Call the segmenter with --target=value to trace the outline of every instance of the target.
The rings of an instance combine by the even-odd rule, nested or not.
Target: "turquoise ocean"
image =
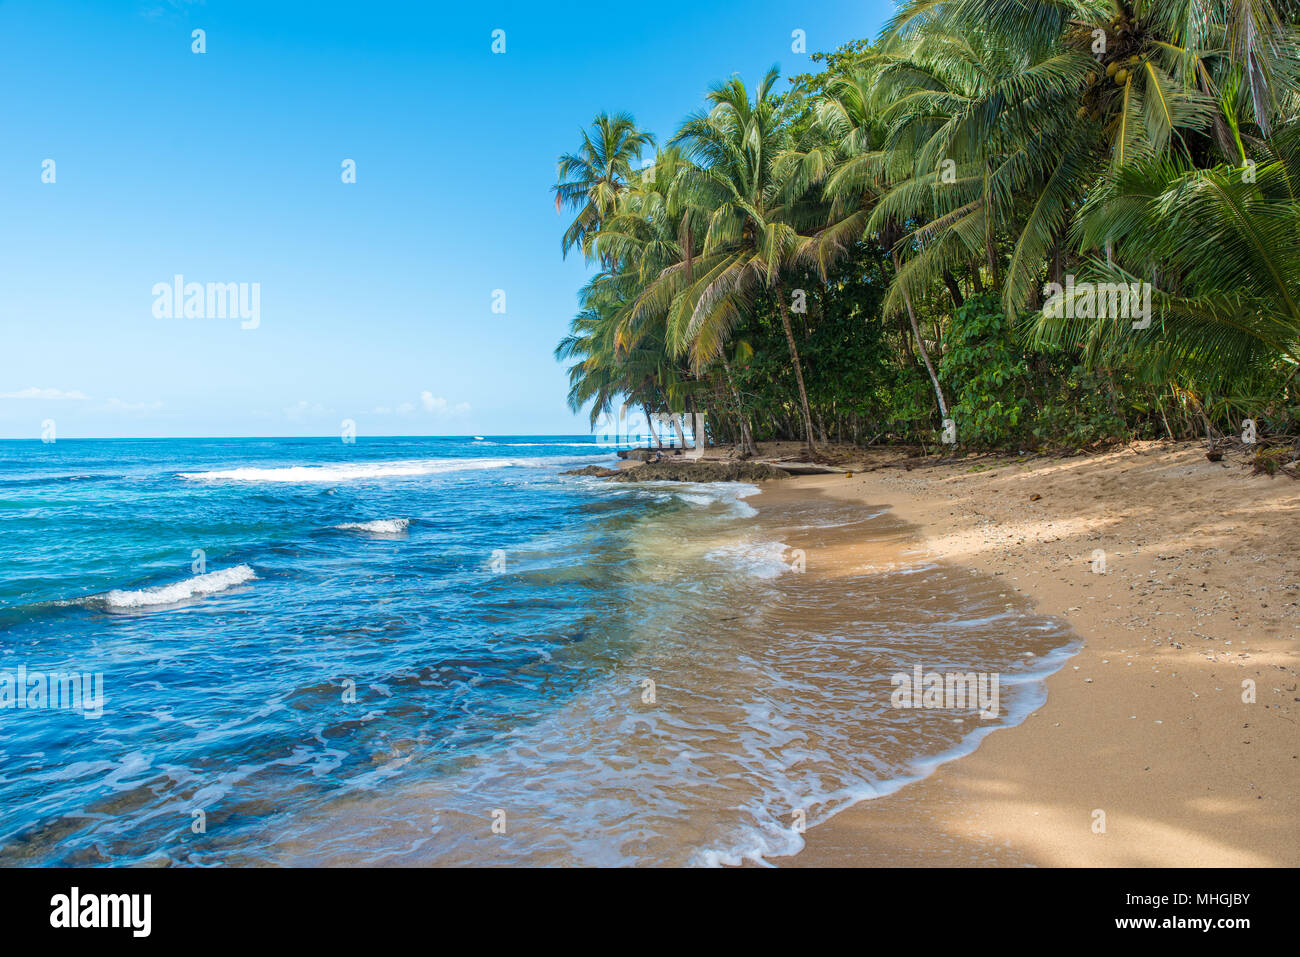
[[[444,438],[73,440],[0,443],[0,864],[52,865],[447,864],[711,864],[767,861],[802,848],[804,830],[849,804],[895,789],[1042,703],[1042,680],[1074,649],[1070,634],[1006,594],[1006,586],[907,551],[914,535],[886,509],[813,502],[762,515],[756,488],[744,484],[616,483],[562,474],[585,464],[614,464],[613,452],[582,435]],[[917,665],[1001,674],[1000,717],[891,709],[889,676]],[[790,545],[849,527],[905,562],[864,559],[860,572],[831,581],[800,573]],[[91,709],[40,707],[18,675],[97,675],[103,698]]]

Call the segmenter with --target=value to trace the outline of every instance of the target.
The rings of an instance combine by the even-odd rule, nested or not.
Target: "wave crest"
[[[258,577],[249,565],[241,565],[206,573],[175,583],[136,590],[124,590],[116,589],[87,600],[98,603],[109,609],[130,609],[175,604],[189,599],[218,593],[255,579]]]
[[[353,531],[384,535],[398,535],[406,533],[410,522],[409,518],[397,518],[393,519],[385,519],[362,522],[354,522],[344,523],[334,526],[337,530]]]
[[[307,466],[261,467],[247,466],[199,472],[177,472],[179,478],[195,481],[227,481],[281,483],[313,483],[430,475],[466,471],[499,469],[508,467],[560,465],[592,461],[600,456],[586,455],[582,456],[561,456],[515,459],[509,458],[449,459],[444,458],[347,463]]]

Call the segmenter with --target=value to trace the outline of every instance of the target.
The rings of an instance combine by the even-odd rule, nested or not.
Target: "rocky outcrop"
[[[567,475],[579,476],[610,477],[618,475],[620,470],[594,465],[584,467],[564,472],[560,474]]]
[[[679,448],[667,448],[655,449],[638,448],[617,450],[616,455],[620,458],[627,460],[639,460],[643,462],[652,462],[663,458],[683,455],[683,450]]]
[[[759,463],[728,461],[705,460],[696,462],[686,461],[668,461],[648,463],[615,472],[607,477],[612,481],[621,482],[660,481],[704,482],[732,481],[743,482],[762,481],[789,478],[789,473],[770,465]]]

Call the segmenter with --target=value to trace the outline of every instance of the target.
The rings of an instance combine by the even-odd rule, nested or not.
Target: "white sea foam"
[[[756,509],[743,500],[761,491],[758,487],[750,484],[733,482],[720,482],[702,483],[671,481],[610,482],[603,478],[585,477],[576,481],[601,494],[614,496],[627,495],[644,495],[648,492],[653,492],[652,501],[666,503],[675,500],[697,507],[725,506],[729,517],[740,518],[749,518],[758,514]],[[584,457],[583,462],[592,460]]]
[[[239,565],[191,577],[175,583],[136,590],[114,590],[92,598],[110,609],[130,609],[174,604],[190,599],[224,591],[257,578],[252,568],[247,565]]]
[[[792,570],[792,561],[787,561],[788,545],[778,541],[743,541],[726,544],[713,549],[705,554],[705,559],[734,567],[757,578],[770,579]]]
[[[694,483],[666,482],[648,482],[639,484],[667,487],[679,500],[695,506],[706,507],[716,504],[726,506],[732,517],[747,518],[757,515],[757,510],[743,500],[748,497],[759,493],[760,489],[752,484],[728,482]]]
[[[396,518],[359,522],[343,523],[333,527],[340,530],[355,531],[383,535],[399,535],[407,532],[410,520],[406,518]]]
[[[504,447],[566,447],[570,448],[577,447],[597,447],[590,443],[572,442],[503,442],[487,441],[482,444]]]
[[[557,457],[519,459],[501,458],[443,458],[346,463],[307,466],[301,465],[268,468],[247,466],[200,472],[180,472],[178,478],[197,481],[227,481],[281,483],[316,483],[419,476],[478,470],[489,470],[513,467],[560,465],[594,461],[597,456]]]
[[[1015,675],[1000,674],[1002,686],[1023,689],[1010,698],[1005,714],[997,722],[981,723],[939,754],[914,759],[908,767],[878,781],[846,781],[827,788],[815,775],[812,779],[817,784],[810,793],[805,790],[808,780],[792,774],[788,753],[764,766],[764,791],[745,805],[753,817],[725,841],[697,849],[689,863],[699,866],[735,866],[748,863],[774,867],[769,858],[795,855],[805,847],[802,835],[780,823],[789,808],[816,806],[820,811],[807,817],[808,827],[824,822],[854,804],[892,794],[908,784],[926,778],[944,764],[974,752],[984,737],[999,729],[1017,726],[1047,701],[1046,680],[1082,648],[1079,642],[1071,641],[1034,660],[1036,664]],[[750,709],[750,723],[760,730],[759,740],[772,729]],[[770,745],[762,750],[750,744],[750,750],[775,751]]]

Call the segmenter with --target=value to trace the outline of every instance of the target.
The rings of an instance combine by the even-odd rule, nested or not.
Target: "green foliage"
[[[1128,419],[1120,410],[1118,396],[1108,378],[1079,364],[1058,368],[1054,362],[1036,392],[1036,406],[1031,417],[1028,444],[1040,449],[1078,449],[1132,437],[1150,438],[1156,435],[1144,418],[1145,403],[1130,405]]]
[[[950,323],[940,374],[954,397],[952,411],[961,444],[970,447],[1081,448],[1126,437],[1142,418],[1143,405],[1130,407],[1128,418],[1122,413],[1112,379],[1105,373],[1090,370],[1063,351],[1046,352],[1026,350],[994,293],[968,298]],[[1130,383],[1130,395],[1141,391],[1137,383]]]
[[[561,241],[599,269],[579,295],[581,310],[556,354],[570,364],[570,405],[597,413],[627,400],[654,412],[704,407],[716,437],[932,444],[945,408],[964,447],[1077,448],[1123,438],[1230,435],[1248,417],[1267,435],[1296,430],[1300,405],[1300,45],[1295,0],[1137,2],[904,0],[880,37],[811,58],[826,69],[796,77],[782,93],[771,70],[751,89],[736,77],[716,85],[644,170],[637,161],[657,140],[625,114],[601,114],[559,166],[554,199],[575,214]],[[1150,283],[1153,321],[1140,329],[1115,317],[1044,317],[1042,289],[1067,275],[1087,282]],[[1098,30],[1109,38],[1104,52],[1092,49]]]
[[[888,281],[887,256],[877,245],[860,244],[825,284],[809,271],[791,276],[790,287],[806,292],[805,311],[792,316],[805,366],[805,383],[813,413],[831,441],[862,442],[886,439],[916,441],[927,434],[933,414],[933,395],[923,370],[913,363],[901,364],[898,357],[906,348],[905,333],[881,320],[880,304]],[[755,306],[753,316],[738,336],[752,348],[752,356],[732,368],[736,380],[745,395],[757,440],[798,437],[795,383],[777,307],[770,296]]]
[[[979,446],[997,446],[1024,435],[1027,412],[1031,409],[1028,361],[1014,339],[1006,316],[996,296],[986,294],[969,298],[957,310],[950,327],[941,365],[941,379],[955,397],[951,412],[957,425],[959,442]]]

